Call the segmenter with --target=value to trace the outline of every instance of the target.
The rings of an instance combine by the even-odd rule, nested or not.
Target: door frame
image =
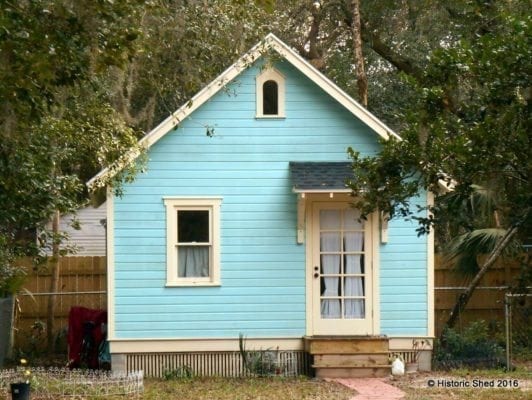
[[[306,264],[305,266],[306,286],[306,336],[317,336],[315,332],[314,313],[313,274],[313,264],[315,251],[314,244],[315,219],[313,216],[313,211],[315,207],[315,203],[347,204],[352,203],[353,199],[349,194],[343,193],[316,193],[310,194],[306,194],[305,221]],[[380,261],[379,253],[380,239],[379,222],[378,213],[374,213],[369,219],[367,228],[371,243],[371,277],[372,283],[370,288],[367,288],[370,292],[372,303],[372,310],[367,310],[371,318],[369,335],[376,335],[380,334],[380,275],[379,271]]]

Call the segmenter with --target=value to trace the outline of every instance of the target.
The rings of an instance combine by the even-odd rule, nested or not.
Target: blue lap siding
[[[114,199],[114,338],[237,338],[240,332],[250,337],[300,337],[306,334],[305,244],[296,244],[297,198],[292,189],[288,165],[289,161],[348,161],[347,148],[351,146],[363,154],[374,154],[378,148],[378,136],[306,77],[286,62],[277,62],[276,67],[286,78],[286,119],[255,119],[255,77],[261,70],[257,64],[242,72],[226,91],[219,92],[149,149],[147,171],[125,186],[124,197]],[[221,285],[214,287],[166,287],[166,217],[163,196],[221,196]],[[426,333],[426,239],[415,237],[415,227],[399,222],[391,224],[389,244],[381,246],[381,323],[383,334]],[[394,297],[400,285],[399,293],[409,293],[399,303]],[[215,128],[213,137],[206,135],[206,127]]]

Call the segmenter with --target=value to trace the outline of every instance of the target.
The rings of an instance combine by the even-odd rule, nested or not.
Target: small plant
[[[245,368],[254,375],[263,376],[280,375],[282,371],[279,366],[278,359],[278,351],[268,350],[252,351],[246,350],[244,337],[241,333],[239,336],[239,349]]]
[[[187,365],[182,365],[184,366],[179,366],[178,368],[170,370],[165,370],[163,374],[163,378],[166,380],[171,380],[176,379],[185,380],[194,378],[194,373],[191,367]]]
[[[414,363],[418,363],[422,351],[424,350],[428,350],[430,349],[430,345],[429,341],[424,339],[420,340],[416,339],[413,339],[412,342],[413,355],[412,362]]]

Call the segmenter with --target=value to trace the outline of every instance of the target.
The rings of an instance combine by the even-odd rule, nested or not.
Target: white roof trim
[[[301,193],[305,194],[305,193],[309,194],[314,193],[351,193],[351,189],[322,189],[297,189],[293,188],[292,191],[294,193]]]
[[[142,147],[149,148],[213,96],[251,64],[259,58],[265,51],[270,49],[274,50],[310,79],[385,140],[392,136],[400,140],[400,136],[387,126],[374,115],[361,105],[305,60],[295,51],[289,47],[272,33],[266,36],[264,40],[256,45],[199,92],[187,103],[178,109],[142,138],[139,143]],[[87,182],[87,186],[91,187],[95,182],[112,172],[109,168],[105,168]],[[139,154],[133,154],[131,159],[135,158]]]

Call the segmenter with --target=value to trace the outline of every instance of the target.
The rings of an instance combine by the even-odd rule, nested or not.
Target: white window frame
[[[256,77],[256,118],[267,119],[285,118],[285,77],[280,72],[273,68],[267,68]],[[270,80],[277,82],[278,92],[278,114],[263,114],[263,86],[265,82]]]
[[[167,274],[166,287],[179,286],[218,286],[221,284],[220,279],[220,210],[222,198],[218,197],[196,197],[192,198],[178,197],[165,197],[163,199],[166,210],[166,218]],[[198,277],[182,278],[178,277],[178,255],[176,249],[178,246],[178,240],[177,213],[181,210],[209,210],[209,243],[210,247],[209,266],[209,277]]]

